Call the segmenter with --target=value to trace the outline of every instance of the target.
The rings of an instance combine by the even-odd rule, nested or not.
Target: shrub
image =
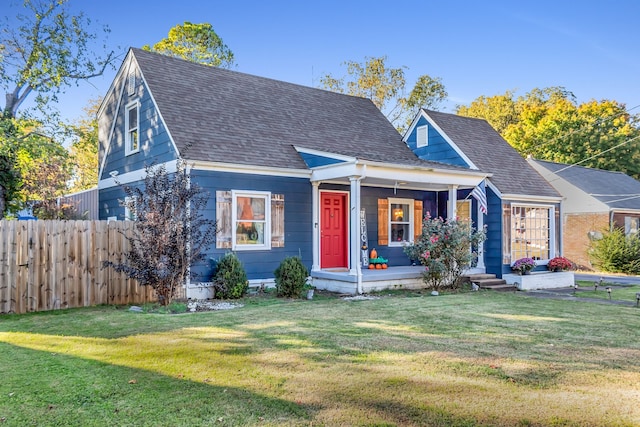
[[[592,241],[589,253],[592,264],[601,271],[608,272],[631,274],[636,274],[640,273],[640,238],[636,235],[626,236],[622,228],[617,228],[612,231],[603,233],[602,239]]]
[[[309,275],[308,269],[304,265],[299,257],[292,256],[284,259],[275,271],[276,295],[282,297],[299,297],[303,291]]]
[[[549,271],[565,271],[573,269],[573,263],[568,259],[564,257],[555,257],[548,261],[547,267]]]
[[[405,253],[413,260],[419,261],[425,268],[423,279],[427,286],[437,290],[444,287],[454,288],[459,285],[459,280],[464,270],[471,266],[477,255],[473,250],[485,239],[485,230],[473,230],[470,223],[466,222],[450,221],[445,221],[441,218],[433,219],[427,214],[423,222],[422,235],[412,244],[405,247]]]
[[[534,269],[536,265],[535,260],[529,257],[524,257],[526,258],[521,258],[515,261],[511,267],[512,270],[520,274],[525,274]]]
[[[235,254],[231,252],[226,254],[218,260],[213,278],[213,284],[215,292],[214,297],[220,299],[235,299],[240,298],[248,291],[248,282],[245,270],[241,262]]]

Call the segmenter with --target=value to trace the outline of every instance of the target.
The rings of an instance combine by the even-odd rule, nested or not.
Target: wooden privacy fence
[[[104,261],[120,262],[130,246],[124,234],[131,233],[133,223],[124,221],[14,221],[2,220],[0,224],[0,313],[20,313],[89,306],[103,304],[138,304],[157,300],[153,288],[140,286],[136,282],[110,268],[102,268]]]

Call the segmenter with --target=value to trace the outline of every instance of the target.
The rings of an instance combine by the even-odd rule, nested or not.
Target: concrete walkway
[[[602,278],[604,282],[615,284],[619,284],[628,285],[632,284],[636,285],[640,285],[640,276],[614,275],[603,273],[574,272],[574,277],[576,281],[591,281],[593,282],[598,281]]]

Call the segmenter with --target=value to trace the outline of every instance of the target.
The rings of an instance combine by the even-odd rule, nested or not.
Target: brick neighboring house
[[[640,182],[623,173],[563,164],[529,158],[528,161],[564,198],[562,205],[562,217],[563,225],[562,242],[563,254],[583,268],[588,269],[593,268],[588,256],[588,249],[592,239],[597,239],[603,232],[616,228],[624,228],[626,234],[637,233],[640,229]]]

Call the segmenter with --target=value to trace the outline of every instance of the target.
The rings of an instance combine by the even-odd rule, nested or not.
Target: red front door
[[[321,208],[321,268],[343,268],[348,266],[347,249],[347,235],[348,231],[347,222],[347,193],[321,192],[320,202]]]

